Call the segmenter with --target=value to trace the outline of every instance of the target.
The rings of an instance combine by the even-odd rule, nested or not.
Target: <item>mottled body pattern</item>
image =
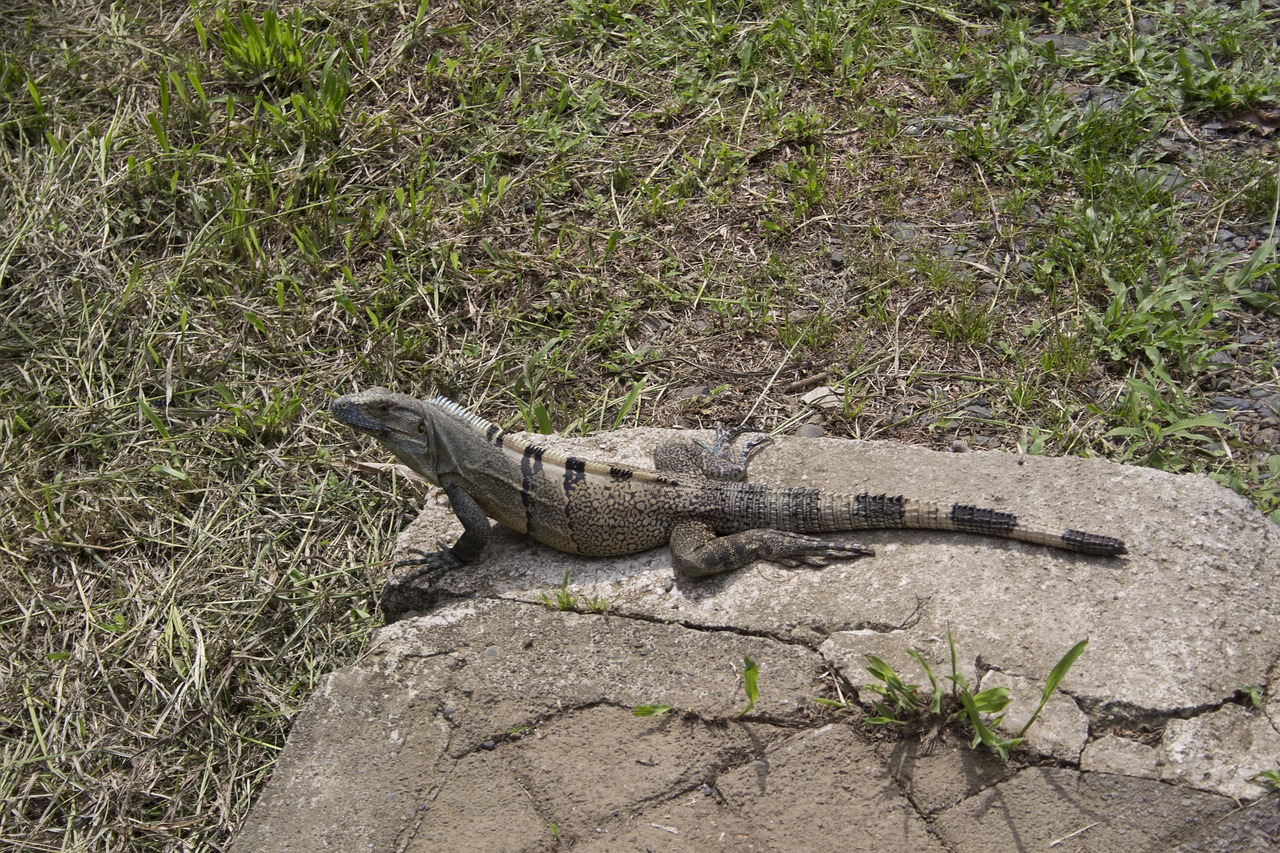
[[[747,461],[767,439],[754,439],[741,451],[732,450],[737,431],[722,432],[709,448],[693,442],[664,445],[655,450],[655,471],[579,459],[522,441],[446,398],[423,400],[378,388],[334,400],[330,411],[341,421],[376,438],[408,466],[444,489],[465,531],[453,547],[415,561],[422,566],[414,577],[463,565],[477,558],[488,540],[489,518],[561,551],[592,556],[629,555],[669,543],[677,569],[694,577],[733,570],[760,558],[788,565],[821,565],[831,559],[873,554],[858,544],[829,541],[810,535],[876,528],[917,528],[959,531],[1015,539],[1093,555],[1114,556],[1126,552],[1122,541],[1108,536],[1029,523],[1014,514],[979,507],[864,493],[856,495],[745,482]]]

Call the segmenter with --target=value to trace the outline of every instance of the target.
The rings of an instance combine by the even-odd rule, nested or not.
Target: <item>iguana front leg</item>
[[[463,525],[464,531],[452,547],[433,552],[426,552],[416,548],[408,550],[420,556],[397,562],[394,567],[417,566],[416,570],[395,581],[398,586],[407,585],[425,576],[435,576],[451,569],[458,568],[476,560],[488,543],[491,527],[490,521],[487,515],[469,494],[456,484],[445,484],[443,487],[455,515]]]
[[[683,574],[692,577],[701,577],[741,568],[757,560],[765,560],[791,567],[809,566],[822,567],[831,559],[846,559],[874,555],[874,550],[856,543],[842,544],[806,535],[766,528],[750,530],[718,537],[711,526],[702,521],[690,520],[676,524],[669,539],[674,566]]]

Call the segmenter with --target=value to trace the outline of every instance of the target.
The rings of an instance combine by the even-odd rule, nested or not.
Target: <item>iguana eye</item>
[[[426,419],[420,419],[417,425],[417,431],[419,435],[425,434],[427,426],[426,425]]]

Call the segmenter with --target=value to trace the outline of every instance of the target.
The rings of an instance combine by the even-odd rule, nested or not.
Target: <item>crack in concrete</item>
[[[1091,733],[1095,726],[1115,726],[1132,727],[1139,726],[1162,727],[1170,721],[1178,719],[1192,719],[1218,711],[1229,704],[1245,704],[1237,700],[1236,694],[1215,701],[1163,710],[1144,707],[1131,703],[1078,695],[1065,690],[1060,690],[1074,701],[1089,721]]]
[[[1095,732],[1110,726],[1147,726],[1159,731],[1172,719],[1191,719],[1218,711],[1228,704],[1239,704],[1250,707],[1242,690],[1216,701],[1166,711],[1075,694],[1060,688],[1062,694],[1073,701],[1086,717],[1089,729],[1089,744],[1096,740]],[[818,654],[834,676],[840,678],[853,692],[850,703],[865,715],[868,709],[859,697],[861,691],[838,664],[820,652],[820,647],[796,637],[778,635],[774,632],[681,620],[665,620],[643,613],[571,609],[575,614],[585,617],[625,619],[643,623],[675,626],[699,633],[725,633],[803,648]],[[794,733],[816,730],[830,721],[807,724],[777,717],[766,712],[754,712],[746,717],[710,716],[672,706],[671,710],[683,718],[693,718],[705,724],[722,724],[738,720],[763,724]],[[547,725],[574,713],[598,707],[611,707],[629,711],[633,708],[606,699],[563,707],[552,713],[537,716],[522,724],[530,728]],[[1028,759],[1043,765],[1080,771],[1080,761],[1071,761],[1028,750]],[[507,731],[493,734],[486,741],[471,748],[463,755],[488,747],[520,741],[523,733]],[[541,601],[487,594],[481,598],[506,602],[524,607],[558,610]],[[866,622],[855,628],[843,628],[835,630],[873,630],[879,633],[890,633],[902,630],[901,626]],[[1016,677],[1026,677],[988,664],[979,674],[979,681],[988,672],[1005,672]],[[451,650],[428,655],[416,655],[420,658],[440,657],[457,650]],[[1275,730],[1275,722],[1268,717],[1268,724]],[[912,807],[919,811],[919,804],[912,799]],[[895,784],[902,790],[902,783],[895,778]],[[982,660],[980,655],[977,662],[981,668]]]
[[[767,630],[753,629],[724,624],[696,622],[684,619],[667,619],[646,613],[611,610],[604,612],[588,609],[570,608],[566,611],[585,616],[617,618],[651,624],[679,626],[690,630],[708,633],[723,633],[772,641],[783,645],[800,647],[820,654],[821,642],[809,641],[800,636],[790,636]],[[876,622],[860,622],[828,629],[824,626],[811,626],[810,632],[824,639],[835,633],[850,631],[871,630],[881,633],[887,633],[903,629],[898,625]],[[522,605],[560,610],[541,601],[495,594],[481,596],[479,600],[493,600]]]

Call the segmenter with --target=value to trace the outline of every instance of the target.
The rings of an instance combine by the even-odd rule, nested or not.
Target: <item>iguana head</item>
[[[330,411],[335,418],[358,431],[371,435],[391,451],[403,462],[430,480],[436,483],[436,440],[432,429],[430,403],[380,387],[374,387],[358,393],[340,397],[332,402]]]

